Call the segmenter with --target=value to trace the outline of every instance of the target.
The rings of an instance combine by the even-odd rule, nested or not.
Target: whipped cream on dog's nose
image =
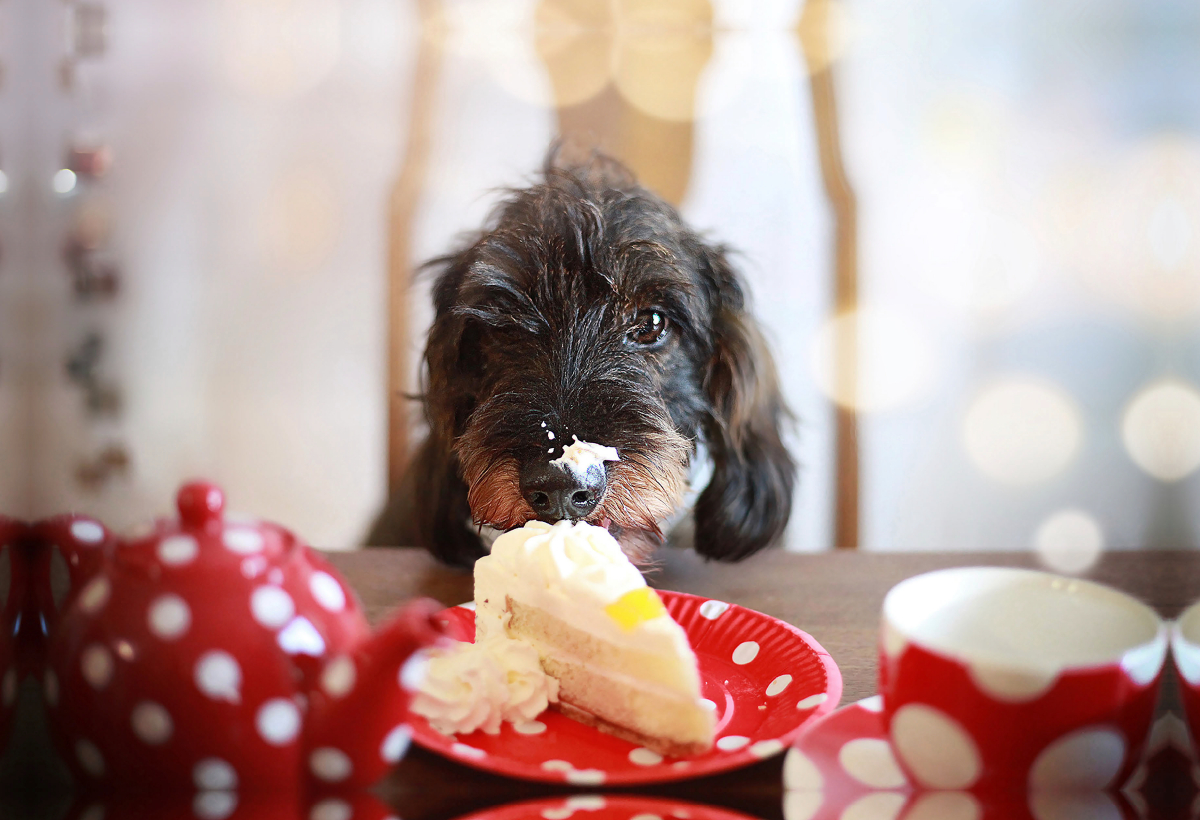
[[[576,436],[572,435],[573,443],[564,447],[562,456],[549,462],[567,472],[580,476],[585,475],[591,466],[602,466],[605,461],[620,461],[616,448],[579,440]]]

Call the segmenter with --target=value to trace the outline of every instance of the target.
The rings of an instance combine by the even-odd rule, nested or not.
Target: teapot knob
[[[221,519],[225,501],[224,495],[221,489],[215,485],[207,482],[199,481],[185,484],[177,493],[177,505],[182,523],[187,529],[202,529]]]

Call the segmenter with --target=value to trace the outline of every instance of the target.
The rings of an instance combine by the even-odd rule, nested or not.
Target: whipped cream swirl
[[[444,734],[468,734],[480,729],[489,734],[497,734],[504,721],[518,724],[532,720],[558,699],[558,682],[543,673],[536,649],[528,643],[492,634],[475,643],[457,643],[451,647],[432,649],[425,677],[413,698],[411,710],[427,719],[434,729]]]

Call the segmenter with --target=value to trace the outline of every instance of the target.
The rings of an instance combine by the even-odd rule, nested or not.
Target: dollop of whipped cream
[[[629,591],[646,585],[643,575],[629,560],[607,529],[584,522],[559,521],[554,524],[533,520],[522,527],[505,533],[496,539],[489,556],[479,559],[489,573],[493,566],[509,577],[519,578],[522,582],[557,591],[568,598],[579,593],[604,603],[610,603]],[[480,567],[476,566],[476,598],[480,597]]]
[[[551,464],[575,475],[582,476],[593,466],[603,466],[604,461],[620,461],[616,448],[579,440],[576,436],[572,435],[573,443],[564,447],[562,456],[550,461]]]
[[[482,637],[475,643],[458,642],[451,646],[432,649],[425,676],[411,703],[411,710],[427,719],[434,729],[444,734],[468,734],[480,729],[489,734],[497,734],[504,721],[518,724],[533,720],[558,699],[558,681],[546,675],[542,669],[536,649],[528,643],[499,634]]]

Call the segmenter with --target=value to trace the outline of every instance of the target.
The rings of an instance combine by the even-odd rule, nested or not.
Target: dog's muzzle
[[[600,503],[606,487],[606,471],[603,465],[590,465],[586,471],[578,472],[563,469],[544,459],[536,459],[525,464],[521,471],[519,480],[521,494],[540,520],[551,523],[561,520],[576,520],[584,518],[593,512]]]

